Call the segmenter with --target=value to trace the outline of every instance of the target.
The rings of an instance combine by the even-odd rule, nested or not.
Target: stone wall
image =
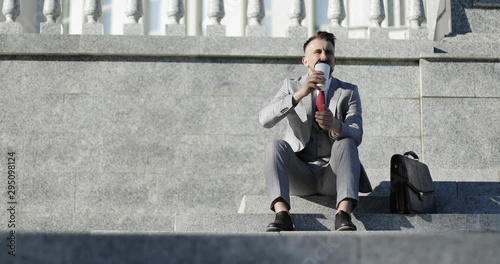
[[[283,135],[284,123],[270,130],[260,127],[257,120],[259,111],[274,95],[285,78],[305,74],[305,69],[300,63],[302,39],[271,38],[157,37],[151,36],[0,35],[0,81],[2,85],[0,97],[0,150],[5,157],[7,151],[16,151],[19,192],[20,227],[24,230],[81,231],[92,229],[114,229],[140,225],[145,230],[170,226],[175,213],[236,212],[243,195],[266,194],[265,182],[262,173],[263,150],[268,141]],[[498,181],[500,168],[500,93],[496,86],[499,81],[500,59],[497,55],[469,56],[467,52],[460,54],[433,54],[434,42],[422,40],[351,40],[338,41],[335,77],[358,84],[362,99],[365,136],[360,149],[361,157],[374,186],[389,179],[389,162],[392,154],[414,149],[428,163],[436,180],[467,181]],[[0,181],[0,188],[5,190],[5,181]]]

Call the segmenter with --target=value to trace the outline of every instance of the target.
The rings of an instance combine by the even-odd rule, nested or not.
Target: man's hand
[[[314,73],[308,75],[308,76],[304,85],[298,91],[293,94],[294,99],[298,102],[305,97],[314,91],[315,91],[317,84],[324,84],[325,80],[323,72],[319,71],[315,71]]]
[[[315,114],[315,119],[321,128],[327,130],[332,131],[337,134],[340,133],[341,125],[341,121],[333,116],[333,114],[329,109],[324,106],[326,110],[327,111],[317,111]]]

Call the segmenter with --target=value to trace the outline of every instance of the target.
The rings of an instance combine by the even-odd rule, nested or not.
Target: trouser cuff
[[[287,202],[284,198],[280,197],[279,197],[275,199],[274,199],[271,204],[270,208],[274,213],[275,211],[274,207],[275,203],[279,202],[283,202],[288,211],[290,211],[291,207],[289,202]]]

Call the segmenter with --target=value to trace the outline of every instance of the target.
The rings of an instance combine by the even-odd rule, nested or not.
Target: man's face
[[[333,71],[335,63],[335,57],[333,45],[329,41],[321,39],[313,39],[307,46],[305,50],[305,54],[302,60],[303,64],[309,69],[309,73],[315,72],[314,67],[317,61],[328,61],[330,64],[330,76]]]

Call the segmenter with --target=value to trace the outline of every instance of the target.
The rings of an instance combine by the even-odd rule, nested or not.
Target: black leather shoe
[[[355,231],[357,230],[356,226],[352,223],[350,215],[344,211],[340,210],[335,216],[335,227],[336,231]]]
[[[294,230],[294,226],[291,217],[289,213],[285,211],[281,211],[283,212],[278,212],[275,217],[275,221],[269,224],[266,229],[266,232],[273,232],[288,231],[292,231]]]

